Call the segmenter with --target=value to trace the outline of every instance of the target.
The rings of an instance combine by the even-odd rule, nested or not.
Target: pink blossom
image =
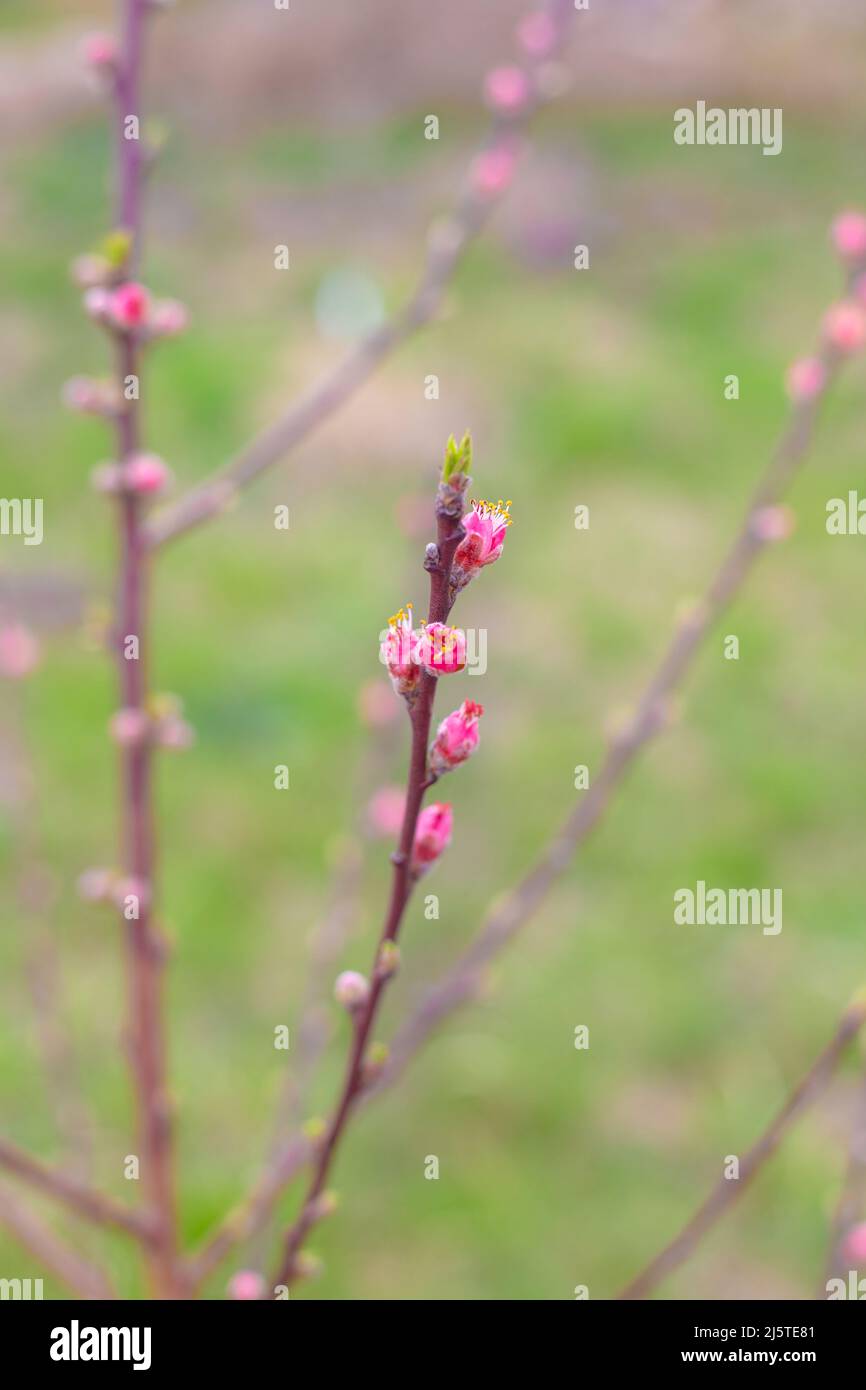
[[[541,10],[529,14],[518,24],[517,35],[519,44],[527,54],[535,58],[543,58],[549,56],[555,46],[557,33],[555,24],[550,16]]]
[[[150,294],[145,287],[138,283],[130,281],[118,286],[111,295],[110,314],[115,324],[124,331],[145,325],[149,317],[151,306]]]
[[[110,291],[101,285],[94,285],[87,289],[83,297],[83,303],[85,311],[89,317],[95,320],[105,320],[111,312],[112,300],[112,295]]]
[[[493,503],[473,499],[472,509],[463,519],[463,527],[466,534],[456,549],[452,569],[452,583],[455,589],[460,590],[485,566],[497,560],[502,552],[507,530],[511,523],[510,501]]]
[[[167,337],[176,336],[185,330],[188,325],[188,312],[185,306],[178,300],[160,300],[154,305],[149,322],[150,329],[155,335]]]
[[[39,645],[37,639],[27,628],[20,624],[13,623],[0,628],[0,676],[12,679],[21,679],[31,674],[39,664]]]
[[[822,362],[816,356],[795,360],[788,369],[786,380],[788,394],[792,401],[799,402],[812,399],[821,393],[826,382],[826,370]]]
[[[341,973],[337,978],[334,988],[335,998],[340,1005],[351,1012],[363,1007],[369,996],[369,984],[365,976],[356,971],[349,970]]]
[[[240,1270],[235,1273],[228,1282],[227,1291],[229,1298],[235,1301],[253,1301],[263,1299],[265,1290],[265,1281],[260,1273],[250,1270]]]
[[[367,822],[373,834],[389,838],[397,834],[402,824],[405,806],[405,794],[402,788],[394,786],[383,786],[374,793],[367,804],[366,813]]]
[[[472,180],[475,190],[481,197],[492,198],[504,192],[511,185],[517,162],[517,145],[512,141],[503,141],[480,153],[472,168]]]
[[[125,707],[115,712],[110,721],[109,731],[112,738],[120,747],[132,747],[143,743],[149,733],[150,721],[145,711],[137,708]]]
[[[453,818],[451,805],[447,803],[432,803],[421,811],[417,822],[413,850],[412,867],[417,873],[437,860],[450,843],[452,831]]]
[[[432,623],[423,627],[419,635],[416,648],[416,657],[429,674],[437,676],[455,674],[464,669],[466,662],[466,643],[465,632],[442,623]]]
[[[849,301],[844,301],[831,306],[824,317],[823,328],[826,341],[840,354],[847,355],[855,353],[861,349],[866,341],[866,318],[862,309],[856,304]]]
[[[849,1231],[844,1243],[844,1252],[847,1258],[854,1262],[856,1266],[866,1265],[866,1222],[861,1222]]]
[[[170,479],[170,472],[163,460],[156,455],[142,453],[134,455],[125,462],[122,472],[124,489],[136,494],[147,495],[162,491],[167,485]]]
[[[754,535],[762,541],[770,543],[786,539],[792,534],[795,527],[795,517],[791,508],[785,505],[772,505],[758,509],[752,517],[751,526]]]
[[[506,66],[491,70],[485,81],[485,95],[487,103],[493,110],[503,114],[515,114],[525,106],[530,92],[529,82],[523,70],[516,66]]]
[[[95,33],[85,38],[83,46],[83,53],[85,61],[93,67],[100,68],[111,66],[116,62],[117,52],[114,40],[110,35],[103,33]]]
[[[831,239],[839,255],[846,259],[859,260],[866,255],[866,216],[857,211],[846,211],[838,216],[834,221],[831,228]]]
[[[479,741],[478,721],[483,712],[483,706],[467,699],[462,705],[439,724],[436,737],[432,746],[430,761],[431,769],[439,775],[464,762],[474,751]]]
[[[417,654],[418,635],[413,629],[412,605],[408,604],[389,620],[388,629],[380,646],[380,658],[387,667],[394,689],[403,696],[410,697],[417,691],[420,675]]]

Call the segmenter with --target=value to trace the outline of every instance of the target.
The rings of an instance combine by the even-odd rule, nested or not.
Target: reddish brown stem
[[[310,1229],[319,1217],[318,1199],[322,1197],[336,1152],[352,1110],[365,1085],[364,1065],[367,1046],[389,976],[379,968],[383,945],[396,942],[413,885],[412,856],[417,823],[424,795],[432,782],[428,775],[428,749],[433,708],[438,678],[426,671],[421,674],[419,692],[410,713],[412,734],[405,809],[397,848],[394,854],[390,901],[374,959],[369,998],[355,1020],[351,1045],[339,1100],[317,1151],[308,1188],[298,1218],[286,1236],[281,1260],[273,1285],[289,1285],[299,1274],[298,1257]],[[469,479],[458,474],[449,484],[441,483],[437,503],[437,557],[425,566],[430,574],[429,623],[444,623],[451,610],[450,575],[455,551],[464,534],[461,521],[462,497]]]
[[[99,1225],[117,1228],[145,1242],[149,1241],[152,1233],[146,1221],[111,1198],[74,1179],[59,1169],[52,1169],[36,1158],[6,1140],[0,1139],[0,1167],[66,1207],[80,1217]]]

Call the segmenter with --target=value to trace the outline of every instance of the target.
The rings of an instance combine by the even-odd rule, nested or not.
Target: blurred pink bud
[[[432,803],[421,811],[417,822],[413,850],[412,867],[417,872],[434,862],[440,856],[450,843],[452,831],[453,818],[451,805],[447,803]]]
[[[127,899],[136,899],[139,913],[148,908],[151,896],[148,883],[142,879],[131,876],[126,878],[114,879],[112,883],[111,896],[117,907],[123,911],[129,906]]]
[[[754,535],[762,541],[770,543],[787,539],[794,531],[796,522],[795,515],[790,507],[783,505],[774,505],[757,509],[751,520],[751,528]]]
[[[842,258],[857,260],[866,255],[866,216],[856,211],[846,211],[835,219],[831,227],[831,238],[836,250]]]
[[[378,789],[369,800],[366,810],[367,823],[373,834],[389,838],[397,834],[402,824],[405,806],[405,794],[402,788],[394,786],[385,786]],[[389,704],[394,708],[394,701],[389,699]]]
[[[535,58],[544,58],[552,52],[556,43],[556,28],[551,16],[539,10],[528,15],[518,24],[517,35],[519,44],[527,54]]]
[[[0,676],[12,679],[21,679],[31,674],[37,668],[40,653],[38,641],[32,633],[22,625],[15,623],[0,627]]]
[[[506,66],[492,70],[487,76],[485,82],[485,95],[487,103],[493,110],[503,114],[515,114],[525,106],[530,92],[529,82],[523,70],[516,66]]]
[[[517,145],[510,141],[498,143],[478,156],[472,168],[472,180],[475,190],[481,197],[492,198],[504,192],[512,182],[517,162]]]
[[[455,674],[464,669],[466,662],[466,643],[465,632],[442,623],[432,623],[422,628],[417,645],[417,658],[429,674],[439,676]]]
[[[123,471],[119,465],[111,463],[99,464],[91,472],[91,484],[96,492],[106,494],[113,494],[122,490],[123,482]]]
[[[162,491],[170,481],[170,472],[163,460],[154,454],[139,453],[130,457],[122,467],[122,482],[125,489],[135,494],[148,495]]]
[[[866,1265],[866,1222],[862,1222],[852,1228],[845,1239],[844,1246],[845,1256],[859,1266]]]
[[[393,700],[385,686],[377,679],[363,683],[358,696],[358,708],[360,717],[364,724],[372,728],[385,726],[398,717],[399,707]]]
[[[111,871],[103,868],[90,868],[81,873],[77,881],[77,891],[83,900],[89,902],[99,902],[108,900],[112,895],[114,876]]]
[[[144,742],[148,735],[151,721],[145,711],[136,708],[126,707],[115,712],[110,721],[109,730],[111,738],[121,747],[129,747],[136,746]]]
[[[787,391],[791,400],[797,402],[813,399],[823,390],[826,380],[826,370],[822,362],[817,357],[809,357],[795,360],[789,367],[786,378]]]
[[[161,746],[174,751],[182,751],[192,746],[195,741],[195,731],[190,724],[180,719],[171,718],[159,723],[157,731],[157,740]]]
[[[99,383],[90,378],[79,376],[70,379],[63,385],[61,395],[64,404],[71,409],[85,413],[102,414],[105,406],[105,394]]]
[[[156,302],[150,315],[149,326],[154,335],[170,337],[178,335],[188,327],[188,311],[182,303],[176,300],[164,300]]]
[[[431,750],[430,765],[434,772],[441,774],[461,764],[474,752],[479,740],[478,720],[484,711],[480,704],[468,700],[439,724],[436,737]]]
[[[110,314],[114,322],[119,328],[127,330],[142,326],[147,322],[150,313],[151,301],[149,293],[145,287],[135,282],[130,281],[118,286],[111,295]]]
[[[866,318],[862,309],[855,303],[844,301],[831,306],[824,317],[823,329],[826,340],[837,352],[846,355],[853,354],[860,350],[866,341]]]
[[[70,267],[72,281],[82,288],[101,286],[107,281],[111,273],[111,268],[108,261],[100,255],[86,254],[75,258]]]
[[[84,39],[83,50],[84,60],[90,65],[97,68],[105,68],[115,64],[117,56],[116,46],[114,40],[110,35],[103,33],[95,33]]]
[[[96,320],[106,320],[111,311],[112,299],[111,292],[99,284],[87,289],[83,297],[84,308],[89,317]]]
[[[229,1298],[236,1301],[251,1301],[263,1299],[265,1291],[265,1282],[263,1276],[257,1272],[250,1270],[240,1270],[235,1273],[228,1282],[227,1289]]]
[[[351,1012],[363,1007],[369,996],[369,984],[365,976],[358,972],[349,970],[341,973],[336,980],[334,990],[335,999],[341,1006]]]

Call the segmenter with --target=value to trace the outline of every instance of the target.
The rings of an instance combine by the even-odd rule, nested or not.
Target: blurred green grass
[[[573,765],[598,765],[604,719],[639,688],[683,598],[700,590],[783,421],[782,370],[809,343],[839,277],[825,244],[828,218],[851,198],[858,132],[787,126],[784,157],[760,161],[755,151],[677,152],[664,112],[549,120],[540,139],[590,162],[616,231],[595,248],[589,274],[552,266],[536,274],[503,238],[484,239],[459,274],[451,314],[387,365],[370,398],[248,495],[237,511],[167,551],[155,581],[155,687],[181,692],[199,737],[194,751],[159,768],[165,921],[175,943],[169,1002],[186,1236],[197,1240],[238,1198],[262,1157],[286,1057],[271,1046],[275,1024],[296,1026],[308,935],[324,909],[334,839],[352,823],[352,775],[365,743],[355,709],[360,682],[380,678],[375,635],[399,602],[423,597],[418,548],[394,523],[395,496],[425,497],[447,432],[475,429],[478,492],[515,499],[506,556],[465,594],[460,620],[489,628],[490,668],[483,681],[455,680],[440,701],[481,695],[487,708],[480,754],[448,787],[459,830],[429,889],[441,897],[441,920],[428,923],[417,900],[406,920],[404,966],[380,1026],[386,1037],[415,991],[469,939],[488,900],[508,887],[574,803]],[[727,663],[716,631],[688,687],[681,724],[646,755],[578,864],[498,969],[488,999],[451,1021],[396,1092],[360,1118],[338,1162],[342,1211],[317,1238],[326,1274],[300,1298],[567,1299],[578,1282],[607,1297],[667,1239],[719,1173],[723,1154],[744,1152],[863,978],[861,561],[856,540],[828,541],[823,503],[861,483],[862,368],[857,367],[830,405],[812,462],[796,488],[797,534],[761,566],[722,628],[740,635],[741,660]],[[415,273],[425,212],[417,115],[327,144],[312,130],[225,150],[203,178],[182,130],[154,184],[147,281],[191,302],[193,328],[147,364],[147,436],[187,485],[219,463],[338,350],[317,340],[310,310],[321,276],[358,246],[295,236],[292,275],[274,283],[267,222],[255,233],[245,212],[278,192],[304,203],[325,179],[417,180],[418,218],[399,257],[373,249],[368,266],[393,300]],[[113,537],[87,476],[108,445],[99,426],[64,416],[57,395],[66,375],[101,369],[104,346],[80,315],[67,261],[104,232],[105,138],[95,116],[5,161],[9,224],[0,244],[7,411],[0,442],[5,492],[45,495],[46,544],[14,557],[30,573],[47,566],[85,578],[95,597],[110,591]],[[118,1039],[124,1007],[116,925],[75,900],[76,874],[110,855],[116,832],[113,761],[104,731],[114,700],[109,666],[76,637],[48,643],[44,667],[28,688],[27,728],[38,770],[41,853],[57,874],[56,930],[87,1093],[99,1116],[97,1177],[119,1193],[131,1121]],[[664,1293],[677,1297],[808,1295],[822,1266],[829,1208],[841,1170],[840,1128],[825,1110],[802,1125],[750,1195]],[[43,1155],[56,1149],[20,968],[28,944],[7,897],[0,1066],[6,1128]],[[672,892],[696,881],[783,886],[786,928],[773,940],[750,928],[672,930]],[[387,879],[387,846],[368,849],[356,937],[345,964],[366,968]],[[110,1242],[111,1265],[125,1293],[141,1292],[127,1248]],[[456,112],[460,145],[435,154],[458,168],[475,132]],[[40,1274],[16,1248],[0,1242],[2,1271]],[[16,852],[14,814],[3,828],[4,882],[11,883]],[[332,1095],[342,1050],[334,1045],[315,1102]],[[400,777],[406,749],[400,727],[382,781]],[[441,373],[442,400],[420,405],[424,375]],[[189,217],[184,234],[161,236],[182,197]],[[291,504],[289,534],[273,530],[273,505]],[[291,791],[272,790],[276,762],[291,766]],[[589,1024],[590,1053],[573,1050],[576,1024]],[[726,373],[740,374],[740,401],[723,399]],[[425,1155],[440,1156],[440,1182],[424,1181]],[[591,506],[590,531],[572,527],[578,502]]]

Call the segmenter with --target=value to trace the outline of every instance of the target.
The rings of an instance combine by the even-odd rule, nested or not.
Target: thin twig
[[[500,197],[468,187],[446,223],[430,235],[426,262],[416,289],[406,304],[389,320],[368,335],[329,374],[317,382],[222,470],[191,489],[186,495],[154,517],[146,529],[149,547],[158,547],[226,511],[242,491],[295,448],[357,392],[384,359],[392,354],[411,334],[431,321],[441,306],[450,280],[468,247],[483,228]],[[484,148],[490,148],[504,136],[517,138],[528,118],[545,102],[538,76],[543,63],[527,58],[525,66],[532,82],[533,97],[516,116],[496,118]],[[547,11],[554,22],[557,38],[553,50],[542,60],[548,64],[561,50],[570,17],[574,11],[572,0],[548,0]]]
[[[151,1240],[153,1232],[149,1223],[142,1217],[111,1198],[68,1175],[60,1169],[52,1168],[5,1139],[0,1138],[0,1167],[66,1207],[80,1218],[102,1226],[117,1228],[146,1243]]]
[[[333,1161],[355,1104],[364,1089],[368,1042],[391,971],[382,968],[387,945],[397,942],[405,910],[414,885],[412,859],[417,824],[424,796],[433,781],[428,768],[428,752],[433,706],[439,678],[426,669],[421,673],[418,694],[410,710],[412,738],[403,822],[394,859],[390,902],[374,959],[368,999],[356,1015],[340,1096],[323,1136],[317,1144],[310,1181],[296,1221],[285,1236],[282,1254],[272,1285],[289,1286],[300,1274],[299,1257],[309,1231],[322,1215],[322,1199]],[[459,472],[440,484],[436,506],[437,528],[436,555],[424,564],[431,576],[427,625],[446,623],[453,604],[451,573],[454,554],[465,533],[462,524],[463,498],[469,479]]]
[[[0,1220],[14,1238],[27,1249],[66,1285],[84,1299],[106,1301],[116,1297],[113,1287],[101,1270],[84,1259],[50,1230],[37,1215],[16,1200],[5,1186],[0,1183]]]
[[[866,1021],[866,1000],[861,999],[853,1004],[844,1014],[833,1038],[792,1092],[772,1122],[740,1161],[738,1179],[721,1178],[703,1203],[676,1237],[618,1296],[624,1300],[642,1299],[690,1257],[703,1237],[743,1194],[760,1170],[772,1156],[795,1121],[827,1088],[845,1051]]]
[[[146,737],[122,747],[122,861],[138,900],[138,916],[124,922],[127,948],[130,1026],[129,1053],[136,1093],[142,1180],[158,1226],[149,1264],[154,1291],[159,1297],[174,1295],[177,1230],[173,1167],[171,1106],[167,1092],[164,1027],[162,1015],[162,983],[165,949],[153,916],[155,865],[151,744]],[[149,639],[147,629],[148,567],[140,496],[126,491],[119,496],[120,585],[115,639],[123,707],[147,714]],[[141,139],[126,138],[125,121],[130,114],[142,118],[140,87],[145,20],[150,0],[122,0],[123,20],[115,88],[117,206],[116,225],[131,237],[131,250],[125,268],[127,274],[140,260],[143,154]],[[123,465],[141,448],[138,397],[127,399],[123,384],[132,376],[140,381],[140,349],[135,330],[116,332],[116,367],[122,406],[117,415],[117,463]],[[137,659],[127,659],[124,640],[133,635],[138,639]]]

